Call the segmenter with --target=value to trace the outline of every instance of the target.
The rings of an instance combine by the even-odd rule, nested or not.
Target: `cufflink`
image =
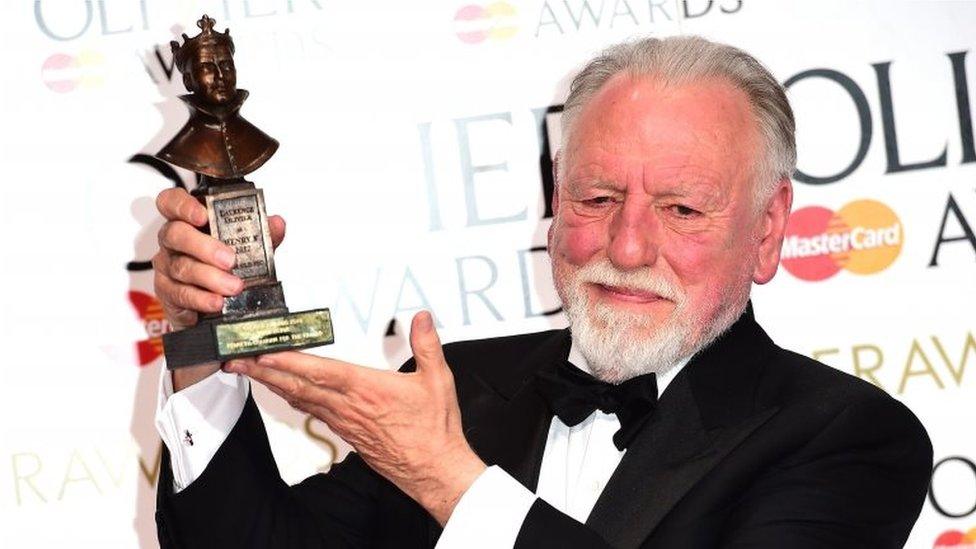
[[[189,430],[185,430],[185,435],[183,439],[183,441],[186,446],[193,446],[193,441],[192,434]]]

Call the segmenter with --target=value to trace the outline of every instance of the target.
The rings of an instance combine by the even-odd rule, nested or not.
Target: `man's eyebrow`
[[[615,180],[606,178],[591,178],[591,184],[594,188],[610,190],[620,190],[624,186]]]
[[[700,184],[689,184],[684,182],[673,186],[664,188],[659,192],[654,194],[659,198],[666,199],[692,200],[701,207],[707,208],[718,207],[727,201],[727,197],[721,189],[712,185]]]
[[[618,192],[622,190],[622,185],[611,179],[600,177],[581,176],[583,177],[571,178],[568,182],[568,187],[574,191],[591,190],[601,190]]]

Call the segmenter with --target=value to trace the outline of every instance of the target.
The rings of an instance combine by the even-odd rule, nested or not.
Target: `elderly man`
[[[293,352],[199,367],[163,375],[158,423],[168,449],[160,479],[158,521],[162,544],[192,547],[828,547],[895,547],[903,544],[922,505],[931,465],[931,447],[922,425],[904,406],[867,383],[776,346],[755,322],[749,301],[751,283],[767,283],[775,274],[792,197],[790,177],[795,165],[794,121],[782,88],[757,60],[734,48],[691,37],[643,40],[610,48],[588,64],[575,80],[565,107],[549,244],[555,283],[570,320],[570,329],[441,346],[428,313],[415,316],[409,337],[415,357],[396,373]],[[194,229],[206,222],[202,208],[182,190],[161,193],[158,208],[169,220],[160,233],[156,288],[171,320],[180,326],[194,322],[196,312],[219,311],[221,298],[239,291],[224,245]],[[279,478],[246,378],[261,382],[294,406],[322,419],[357,451],[330,471],[289,487]],[[271,224],[280,243],[285,225],[276,217]]]

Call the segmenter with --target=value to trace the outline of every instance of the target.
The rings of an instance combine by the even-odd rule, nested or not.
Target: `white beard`
[[[684,290],[649,268],[632,271],[619,271],[607,259],[601,259],[577,269],[560,265],[555,267],[554,278],[568,317],[574,339],[595,377],[606,382],[616,384],[646,373],[664,373],[714,340],[738,319],[746,306],[751,285],[747,282],[739,285],[711,318],[703,318],[699,311],[690,311]],[[586,284],[599,284],[652,292],[673,302],[675,306],[670,315],[656,326],[653,317],[628,311],[617,310],[603,302],[593,302]]]

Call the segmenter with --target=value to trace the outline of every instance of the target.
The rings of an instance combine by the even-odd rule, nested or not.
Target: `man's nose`
[[[610,236],[608,257],[612,264],[622,270],[633,270],[646,266],[651,266],[657,261],[662,233],[660,222],[655,213],[653,205],[648,201],[628,196],[621,207],[615,213],[610,225]]]

